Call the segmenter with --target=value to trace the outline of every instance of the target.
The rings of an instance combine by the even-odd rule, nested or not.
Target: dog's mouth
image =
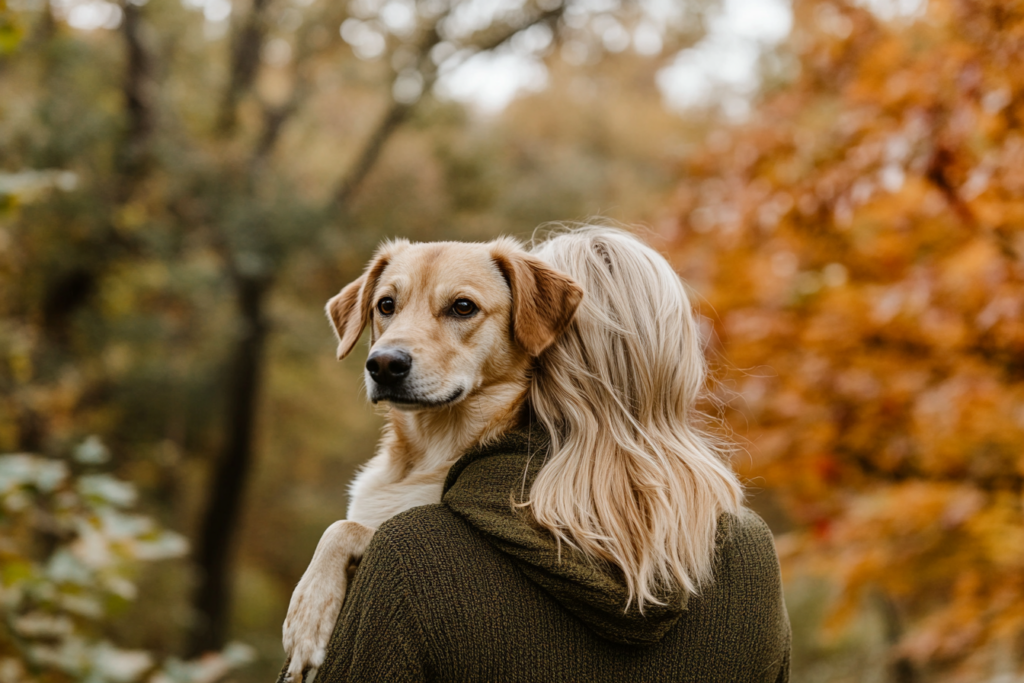
[[[410,409],[440,408],[452,404],[462,397],[464,389],[460,387],[446,397],[439,399],[415,396],[384,390],[379,393],[375,392],[370,400],[375,404],[381,401],[385,401],[399,407]]]

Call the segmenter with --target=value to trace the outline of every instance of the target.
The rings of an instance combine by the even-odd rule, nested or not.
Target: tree
[[[1024,74],[1014,66],[1024,57],[1024,14],[1008,3],[985,0],[933,0],[916,16],[883,20],[855,3],[803,0],[793,5],[797,22],[787,48],[797,76],[771,86],[745,123],[709,126],[706,144],[687,160],[666,235],[679,268],[705,296],[716,347],[728,362],[727,380],[738,392],[728,414],[737,431],[751,442],[744,473],[778,492],[799,528],[779,543],[787,565],[826,574],[841,588],[832,621],[839,625],[871,596],[879,600],[892,646],[891,680],[973,680],[1019,668],[1024,634],[1024,518],[1021,514],[1024,429],[1024,230],[1024,130]]]

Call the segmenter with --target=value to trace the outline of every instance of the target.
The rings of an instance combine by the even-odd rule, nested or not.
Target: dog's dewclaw
[[[306,666],[300,671],[292,669],[291,659],[289,660],[284,671],[280,675],[277,683],[314,683],[318,672],[318,667]]]

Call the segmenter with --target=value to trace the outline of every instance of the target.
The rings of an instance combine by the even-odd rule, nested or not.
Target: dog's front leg
[[[283,629],[283,645],[290,658],[288,676],[292,683],[302,683],[302,673],[307,667],[318,668],[324,661],[327,645],[331,636],[347,590],[349,565],[361,558],[370,542],[375,530],[356,522],[343,520],[334,523],[326,530],[318,544],[311,562],[292,595]]]

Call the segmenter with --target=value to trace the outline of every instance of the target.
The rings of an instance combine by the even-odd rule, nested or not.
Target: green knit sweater
[[[563,548],[561,554],[549,535],[512,510],[511,497],[521,498],[538,470],[543,455],[530,456],[547,444],[515,432],[493,444],[467,452],[453,467],[445,484],[442,504],[411,509],[386,522],[377,531],[354,577],[316,683],[427,681],[647,681],[788,682],[790,629],[783,601],[778,560],[770,532],[759,516],[747,510],[720,518],[714,582],[697,596],[670,595],[664,607],[625,611],[626,587],[617,575]]]

